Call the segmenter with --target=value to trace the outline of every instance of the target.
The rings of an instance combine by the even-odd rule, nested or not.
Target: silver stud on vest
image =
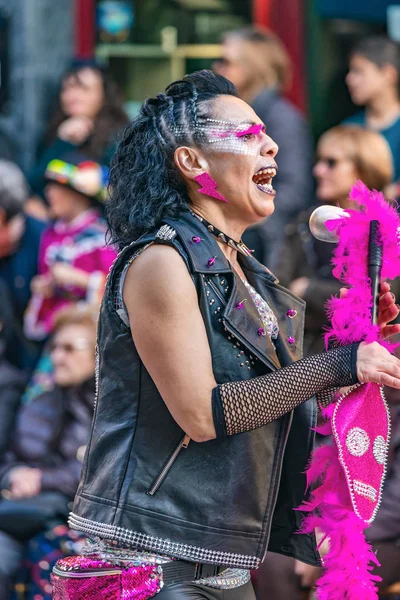
[[[177,233],[173,228],[166,224],[162,226],[161,227],[156,234],[156,238],[163,240],[168,241],[174,238],[177,234]]]

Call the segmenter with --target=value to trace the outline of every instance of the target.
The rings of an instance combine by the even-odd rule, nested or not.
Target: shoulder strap
[[[147,233],[122,249],[111,266],[108,278],[108,285],[113,286],[116,278],[123,269],[126,264],[135,253],[143,247],[152,243],[165,244],[173,247],[177,250],[184,261],[189,271],[190,269],[188,257],[182,245],[177,238],[177,233],[173,228],[165,224],[157,229]]]

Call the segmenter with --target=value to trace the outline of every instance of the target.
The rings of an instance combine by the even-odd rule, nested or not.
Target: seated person
[[[95,392],[95,346],[97,313],[87,306],[68,307],[59,313],[55,322],[51,349],[55,382],[53,390],[45,393],[20,409],[14,435],[8,451],[0,464],[0,485],[3,498],[0,502],[0,600],[8,598],[8,586],[19,567],[23,554],[23,542],[47,527],[56,519],[66,519],[69,503],[74,496],[79,482],[83,456],[91,425]]]
[[[60,309],[83,300],[89,303],[100,303],[107,274],[116,256],[115,249],[106,246],[106,224],[102,216],[103,203],[106,193],[105,185],[108,174],[108,168],[89,160],[78,151],[50,161],[46,171],[47,184],[45,191],[54,220],[44,233],[40,244],[38,274],[32,281],[32,298],[25,316],[25,333],[29,339],[45,340],[51,331],[54,318]]]

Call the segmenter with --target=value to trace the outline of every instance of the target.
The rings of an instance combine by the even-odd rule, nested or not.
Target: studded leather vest
[[[179,252],[186,264],[197,290],[199,306],[204,320],[212,355],[214,375],[217,383],[253,378],[287,365],[301,357],[305,303],[279,285],[273,275],[251,257],[240,256],[241,265],[248,281],[271,306],[279,322],[279,336],[273,345],[268,336],[260,335],[260,317],[245,285],[233,272],[214,238],[197,218],[187,210],[178,220],[166,220],[162,227],[142,237],[121,252],[110,273],[101,309],[98,332],[98,390],[93,423],[81,480],[70,519],[70,526],[86,533],[188,560],[255,569],[269,549],[315,564],[318,560],[313,537],[296,534],[302,517],[294,508],[302,502],[305,490],[304,472],[313,442],[312,428],[316,415],[316,402],[311,399],[280,419],[251,432],[201,443],[191,441],[173,419],[138,354],[128,326],[118,317],[115,301],[118,280],[126,263],[141,247],[151,242],[171,245]]]

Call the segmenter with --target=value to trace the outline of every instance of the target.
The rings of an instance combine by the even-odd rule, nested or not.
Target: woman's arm
[[[142,360],[173,417],[182,429],[195,441],[205,441],[216,437],[212,418],[211,403],[211,393],[216,384],[213,373],[210,349],[202,316],[199,309],[196,289],[184,262],[175,249],[167,246],[152,245],[135,259],[128,271],[124,287],[124,301],[128,311],[132,335],[137,349]]]

